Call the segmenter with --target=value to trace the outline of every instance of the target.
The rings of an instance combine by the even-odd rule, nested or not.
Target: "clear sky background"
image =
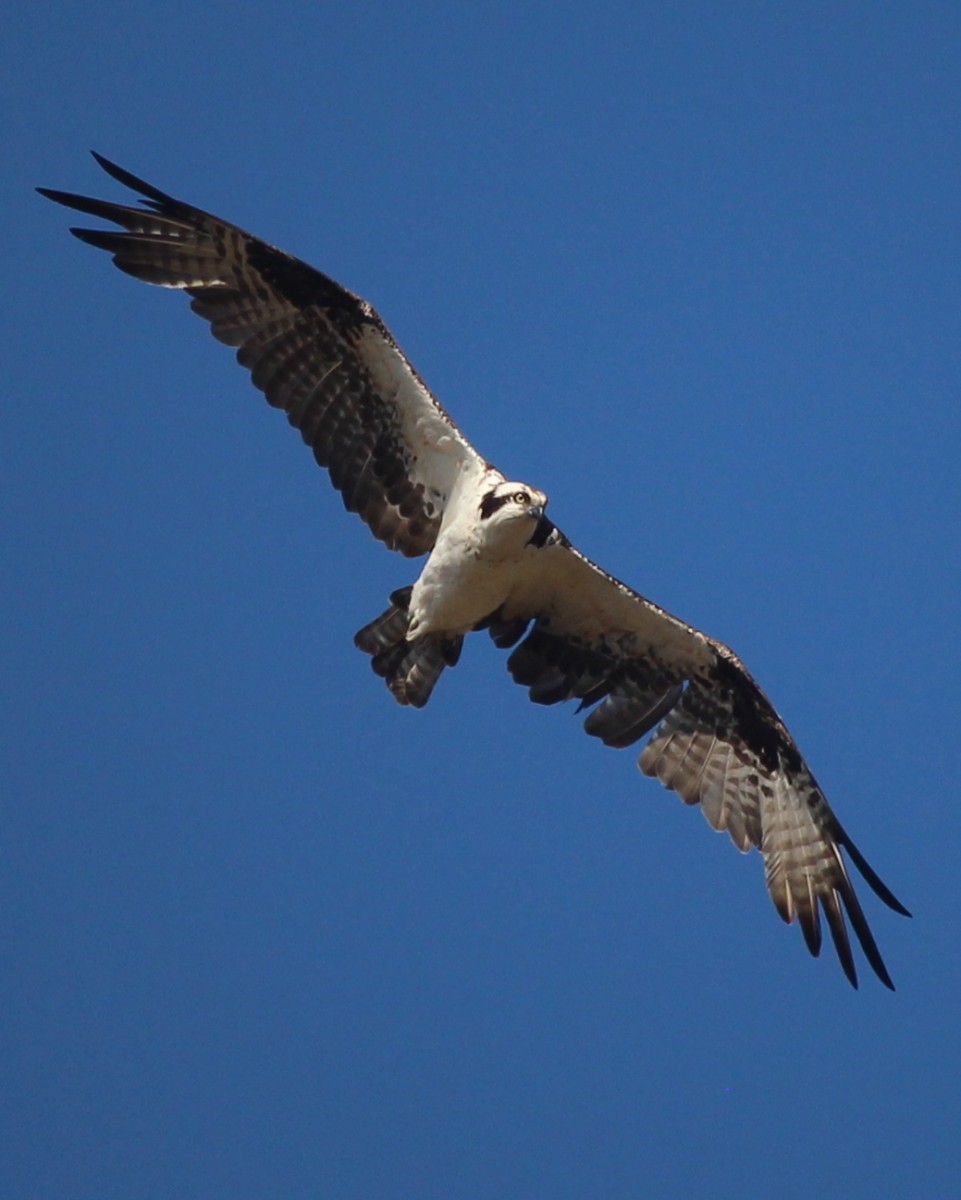
[[[961,9],[952,4],[301,4],[30,4],[6,14],[2,55],[3,208],[2,732],[0,1195],[33,1199],[616,1200],[638,1197],[946,1197],[960,1193],[959,1084],[958,590],[961,362]],[[343,507],[310,455],[179,297],[137,284],[66,233],[72,216],[34,195],[35,184],[125,199],[87,155],[88,148],[304,257],[374,302],[432,388],[486,457],[552,494],[552,516],[587,553],[656,601],[733,645],[777,704],[855,841],[916,917],[905,921],[859,890],[899,991],[887,993],[860,958],[862,990],[850,990],[829,948],[817,962],[769,905],[758,854],[743,855],[620,754],[585,737],[569,711],[531,706],[488,639],[476,636],[423,713],[400,709],[350,640],[418,566],[386,552]]]

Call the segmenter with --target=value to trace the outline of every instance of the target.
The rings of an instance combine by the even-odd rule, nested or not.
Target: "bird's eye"
[[[526,505],[530,503],[530,496],[525,491],[519,491],[515,493],[513,498],[516,503],[520,505]]]

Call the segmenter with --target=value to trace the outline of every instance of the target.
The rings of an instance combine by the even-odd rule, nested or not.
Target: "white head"
[[[515,481],[505,481],[499,483],[483,495],[480,504],[480,522],[486,538],[522,546],[529,544],[542,547],[555,528],[545,514],[548,498],[545,493],[526,484]]]

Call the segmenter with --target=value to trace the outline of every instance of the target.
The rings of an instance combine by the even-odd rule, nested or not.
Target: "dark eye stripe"
[[[480,509],[481,519],[487,519],[512,499],[511,495],[498,496],[492,491],[484,496],[481,502]]]

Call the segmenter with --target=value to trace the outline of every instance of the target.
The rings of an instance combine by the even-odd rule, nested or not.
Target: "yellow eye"
[[[516,503],[520,505],[526,505],[530,503],[530,497],[525,491],[519,491],[515,493],[513,498]]]

